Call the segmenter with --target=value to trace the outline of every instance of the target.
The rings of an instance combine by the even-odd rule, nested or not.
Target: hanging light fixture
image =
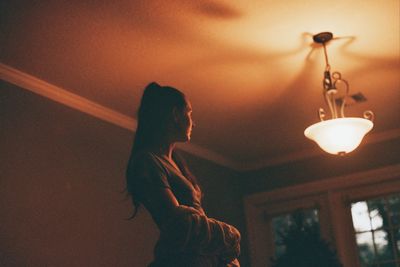
[[[326,65],[324,73],[323,84],[323,95],[331,114],[331,119],[325,119],[326,113],[321,107],[318,112],[320,122],[314,124],[308,127],[304,132],[306,137],[314,141],[325,151],[331,154],[340,155],[344,155],[356,149],[359,145],[366,134],[372,129],[374,116],[373,111],[364,111],[363,118],[351,117],[345,118],[344,114],[344,110],[349,93],[349,84],[346,80],[342,79],[340,72],[334,72],[331,74],[326,47],[326,43],[330,41],[333,37],[332,32],[323,32],[313,36],[314,43],[322,44],[324,51]],[[340,84],[344,85],[344,96],[340,97],[338,93],[338,88]]]

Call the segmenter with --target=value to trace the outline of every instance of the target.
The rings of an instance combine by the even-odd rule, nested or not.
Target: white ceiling
[[[346,116],[362,116],[363,110],[370,109],[376,113],[375,126],[368,140],[380,140],[400,137],[400,0],[394,0],[289,0],[239,1],[215,0],[189,1],[185,0],[107,1],[33,1],[4,0],[1,4],[1,41],[0,60],[2,64],[2,78],[13,82],[3,69],[10,67],[37,78],[59,89],[65,90],[120,113],[134,118],[144,85],[152,81],[177,87],[186,93],[192,101],[196,125],[190,150],[231,165],[250,168],[313,154],[317,146],[303,136],[303,131],[309,125],[318,121],[316,114],[319,107],[325,107],[322,95],[321,81],[325,63],[322,48],[312,42],[312,35],[324,31],[332,31],[336,39],[328,43],[328,53],[332,70],[339,70],[350,83],[352,93],[362,92],[369,101],[346,108]]]

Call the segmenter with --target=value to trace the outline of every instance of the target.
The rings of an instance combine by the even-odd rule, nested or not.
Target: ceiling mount
[[[331,40],[332,40],[333,36],[334,35],[330,32],[323,32],[319,33],[313,36],[313,38],[314,42],[318,43],[323,44]]]

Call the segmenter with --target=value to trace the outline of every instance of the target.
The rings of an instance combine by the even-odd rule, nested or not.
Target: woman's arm
[[[193,251],[200,254],[209,255],[219,255],[228,262],[236,258],[240,253],[240,233],[235,227],[212,218],[208,218],[205,214],[191,207],[180,205],[172,192],[169,188],[159,188],[153,190],[157,191],[157,201],[146,201],[146,206],[152,214],[156,214],[161,215],[160,220],[160,228],[161,232],[160,241],[164,249],[171,251]]]
[[[135,193],[143,204],[149,211],[160,228],[160,244],[166,252],[192,251],[200,254],[219,255],[224,258],[229,259],[235,258],[240,253],[240,234],[236,228],[220,221],[207,217],[203,212],[191,207],[180,205],[180,204],[171,190],[166,174],[160,166],[154,161],[150,155],[146,155],[135,162],[129,172],[133,177],[131,185]]]

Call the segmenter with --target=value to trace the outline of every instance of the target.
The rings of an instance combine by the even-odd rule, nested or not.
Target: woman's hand
[[[239,263],[238,259],[234,259],[234,260],[227,264],[226,267],[240,267],[240,263]]]

